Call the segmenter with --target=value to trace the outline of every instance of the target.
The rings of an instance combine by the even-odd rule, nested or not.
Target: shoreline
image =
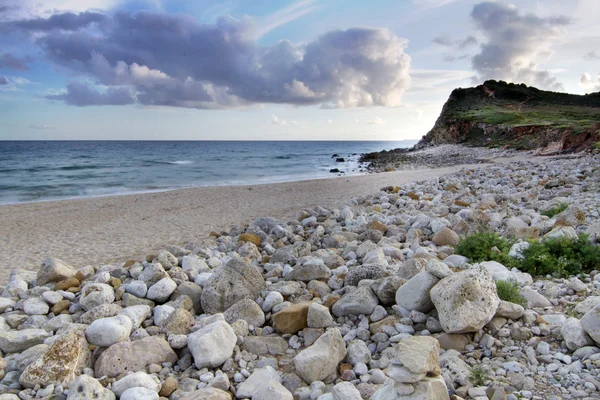
[[[76,267],[114,263],[145,256],[169,245],[181,245],[206,239],[211,231],[226,230],[237,224],[246,224],[258,217],[269,216],[284,220],[293,218],[303,209],[317,206],[340,207],[355,197],[377,193],[383,186],[398,185],[452,173],[464,168],[475,168],[491,164],[464,164],[440,168],[399,171],[254,185],[198,187],[148,193],[0,205],[0,218],[5,222],[0,229],[0,256],[3,266],[0,270],[0,281],[5,282],[11,269],[35,271],[46,257],[56,257]],[[502,158],[493,162],[506,162]]]

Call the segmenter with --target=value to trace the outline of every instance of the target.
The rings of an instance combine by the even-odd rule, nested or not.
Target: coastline
[[[13,268],[35,271],[46,257],[57,257],[76,267],[113,263],[144,256],[170,245],[182,245],[207,239],[209,232],[225,230],[236,224],[246,224],[258,217],[268,216],[283,220],[295,218],[301,209],[317,206],[340,207],[355,197],[377,193],[384,186],[405,184],[412,181],[423,180],[451,173],[464,168],[477,168],[488,164],[464,164],[434,169],[430,168],[267,184],[238,186],[210,186],[148,193],[41,202],[0,205],[0,219],[4,221],[0,231],[0,259],[3,265],[0,271],[0,281],[5,282]],[[492,159],[493,162],[509,162],[517,157]]]

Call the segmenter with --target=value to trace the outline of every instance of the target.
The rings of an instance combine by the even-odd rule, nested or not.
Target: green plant
[[[485,368],[481,365],[477,365],[473,367],[472,366],[469,376],[469,380],[475,387],[484,386],[485,383],[488,378],[488,374]]]
[[[592,145],[593,148],[596,149],[600,149],[600,141],[598,142],[594,142]],[[600,133],[600,131],[598,132],[596,133]]]
[[[526,300],[519,292],[520,288],[518,284],[515,280],[510,280],[506,281],[500,280],[496,282],[496,287],[497,293],[500,299],[506,301],[524,306],[526,304]]]
[[[519,263],[518,268],[533,275],[552,275],[563,276],[574,275],[583,272],[588,272],[600,266],[600,248],[589,242],[587,235],[580,234],[577,239],[557,238],[549,239],[543,242],[532,242],[529,247],[522,252],[524,257]]]
[[[568,204],[566,203],[561,203],[559,204],[554,206],[547,210],[541,212],[541,215],[548,216],[546,217],[552,218],[557,215],[559,214],[568,208]]]
[[[455,253],[469,258],[471,262],[496,261],[506,265],[511,263],[511,259],[508,255],[512,242],[507,239],[502,237],[495,233],[482,232],[478,232],[467,237],[460,241],[455,248]]]

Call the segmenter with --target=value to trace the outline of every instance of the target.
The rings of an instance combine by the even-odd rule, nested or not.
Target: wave
[[[182,165],[194,164],[193,163],[193,161],[189,160],[176,160],[178,161],[173,161],[167,162],[167,164]]]

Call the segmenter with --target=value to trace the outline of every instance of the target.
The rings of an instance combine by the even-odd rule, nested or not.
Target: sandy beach
[[[228,230],[233,224],[246,224],[258,217],[269,216],[284,220],[294,218],[301,209],[314,206],[337,207],[344,205],[353,197],[375,193],[384,186],[397,185],[451,173],[462,168],[478,168],[481,164],[431,169],[389,172],[367,175],[260,185],[207,187],[154,193],[8,205],[0,206],[0,262],[0,281],[5,282],[11,269],[17,268],[35,271],[46,257],[57,257],[76,267],[104,264],[145,256],[169,245],[181,245],[206,239],[211,231]],[[493,160],[497,162],[509,162],[511,158]]]

